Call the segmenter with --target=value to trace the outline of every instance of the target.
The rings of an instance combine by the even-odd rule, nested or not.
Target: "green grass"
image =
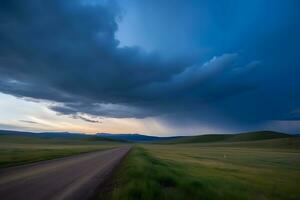
[[[12,136],[2,135],[0,138],[0,168],[8,167],[13,166],[31,163],[35,162],[63,157],[77,154],[113,148],[122,145],[122,143],[108,141],[106,140],[102,140],[70,139],[54,139],[44,138],[28,137]]]
[[[300,199],[300,192],[299,188],[300,178],[300,149],[263,148],[227,147],[206,147],[186,145],[142,145],[134,148],[117,173],[115,179],[115,186],[112,192],[105,198],[112,199],[147,199],[204,199],[211,200],[216,199],[241,200],[245,199],[250,200],[254,199],[259,200],[293,200]]]

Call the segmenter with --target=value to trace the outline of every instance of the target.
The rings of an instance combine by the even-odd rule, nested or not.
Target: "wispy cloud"
[[[39,123],[34,121],[28,120],[18,120],[21,122],[32,124],[41,124]]]
[[[87,122],[94,123],[100,123],[100,124],[103,122],[97,119],[94,119],[90,117],[86,117],[81,115],[73,115],[71,116],[75,119],[79,119],[83,120]]]

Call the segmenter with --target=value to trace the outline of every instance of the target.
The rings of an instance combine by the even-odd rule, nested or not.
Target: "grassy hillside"
[[[284,138],[288,138],[292,137],[291,135],[283,133],[270,131],[262,131],[258,132],[254,132],[244,133],[234,135],[226,140],[227,141],[239,141],[237,142],[244,141],[249,141],[266,140],[271,139]]]
[[[4,134],[0,136],[0,168],[30,163],[45,160],[51,159],[83,153],[94,151],[103,150],[112,148],[125,144],[123,143],[108,139],[96,138],[76,138],[72,139],[68,138],[46,138],[18,136],[12,135]]]
[[[72,145],[79,144],[98,144],[102,142],[110,142],[114,143],[123,142],[123,141],[116,140],[105,138],[98,137],[80,138],[46,138],[34,137],[20,136],[0,135],[0,143],[3,144],[7,144],[11,143],[18,144],[16,143],[25,144],[68,144]]]
[[[183,137],[167,141],[164,142],[170,144],[189,143],[202,143],[223,142],[232,142],[251,141],[264,140],[280,138],[287,138],[294,137],[290,135],[283,133],[268,131],[261,131],[257,132],[251,132],[236,134],[213,134],[207,135],[191,136]]]
[[[180,138],[167,141],[165,142],[168,143],[175,143],[173,144],[182,143],[199,143],[216,142],[223,141],[231,137],[231,135],[221,134],[211,134],[207,135],[191,136],[182,137]]]
[[[140,145],[134,148],[116,175],[113,185],[116,185],[110,193],[105,193],[107,199],[129,200],[148,199],[173,199],[178,200],[191,199],[217,200],[217,199],[240,200],[247,200],[251,199],[264,200],[296,200],[300,199],[300,192],[298,188],[300,180],[300,148],[291,150],[287,149],[283,150],[276,148],[275,149],[223,147],[199,147],[199,145],[191,146],[190,144],[170,145]]]
[[[264,140],[248,141],[221,142],[203,143],[180,143],[176,145],[180,146],[209,147],[220,147],[245,148],[251,148],[272,149],[278,149],[285,150],[283,149],[291,150],[295,150],[300,149],[300,137],[289,137],[287,138],[280,138]]]

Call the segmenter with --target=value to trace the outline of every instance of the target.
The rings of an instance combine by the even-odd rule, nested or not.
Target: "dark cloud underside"
[[[121,118],[142,118],[150,116],[161,116],[171,122],[186,118],[196,123],[202,121],[221,123],[221,119],[231,119],[238,123],[256,123],[267,120],[282,119],[299,106],[296,102],[300,97],[294,91],[299,88],[299,82],[278,83],[278,80],[272,81],[270,63],[264,61],[264,57],[258,56],[245,56],[241,53],[239,48],[229,51],[218,50],[214,57],[209,59],[205,62],[198,62],[194,59],[179,57],[167,58],[155,53],[148,53],[137,47],[120,47],[115,35],[118,29],[117,21],[121,18],[121,10],[114,4],[92,4],[82,0],[64,1],[59,0],[43,1],[23,1],[13,0],[0,2],[0,91],[14,96],[45,100],[56,102],[51,109],[59,113],[77,117],[89,122],[102,123],[94,118],[83,117],[85,115]],[[278,88],[280,95],[286,92],[288,97],[295,97],[290,105],[273,110],[282,100],[286,104],[286,100],[280,97],[268,106],[264,106],[266,102],[270,100],[270,96],[278,94],[272,90],[273,86]],[[293,60],[291,69],[295,72],[299,71]],[[278,71],[278,63],[274,63],[274,69]],[[266,77],[267,83],[262,78],[262,72]],[[281,89],[290,86],[290,91]],[[253,109],[257,110],[255,114]]]

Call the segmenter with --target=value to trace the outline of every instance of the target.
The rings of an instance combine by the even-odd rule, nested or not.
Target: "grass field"
[[[0,168],[30,163],[39,161],[52,159],[67,156],[94,151],[107,149],[122,145],[122,144],[117,142],[96,140],[90,139],[56,139],[28,137],[27,137],[0,135]]]
[[[217,199],[240,200],[296,200],[300,199],[300,192],[298,183],[300,183],[300,138],[283,135],[278,136],[268,133],[252,133],[248,135],[226,136],[201,136],[188,138],[189,142],[181,139],[171,145],[168,141],[158,144],[137,144],[133,149],[120,167],[112,180],[112,185],[107,192],[101,193],[99,198],[118,200],[151,199],[193,199],[212,200]],[[27,137],[0,135],[0,167],[6,167],[62,157],[81,153],[107,149],[128,144],[100,138],[71,139]],[[265,141],[266,137],[271,138]]]
[[[215,144],[212,146],[207,146],[199,144],[163,145],[139,145],[134,148],[115,176],[114,182],[115,186],[111,193],[104,197],[108,199],[204,199],[225,199],[232,200],[236,199],[277,200],[296,200],[300,199],[300,192],[299,188],[300,178],[300,157],[299,138],[294,138],[294,142],[291,149],[291,142],[281,139],[260,141],[254,145],[250,145],[251,142],[245,143],[232,147],[237,143]],[[277,148],[276,144],[281,144]]]

